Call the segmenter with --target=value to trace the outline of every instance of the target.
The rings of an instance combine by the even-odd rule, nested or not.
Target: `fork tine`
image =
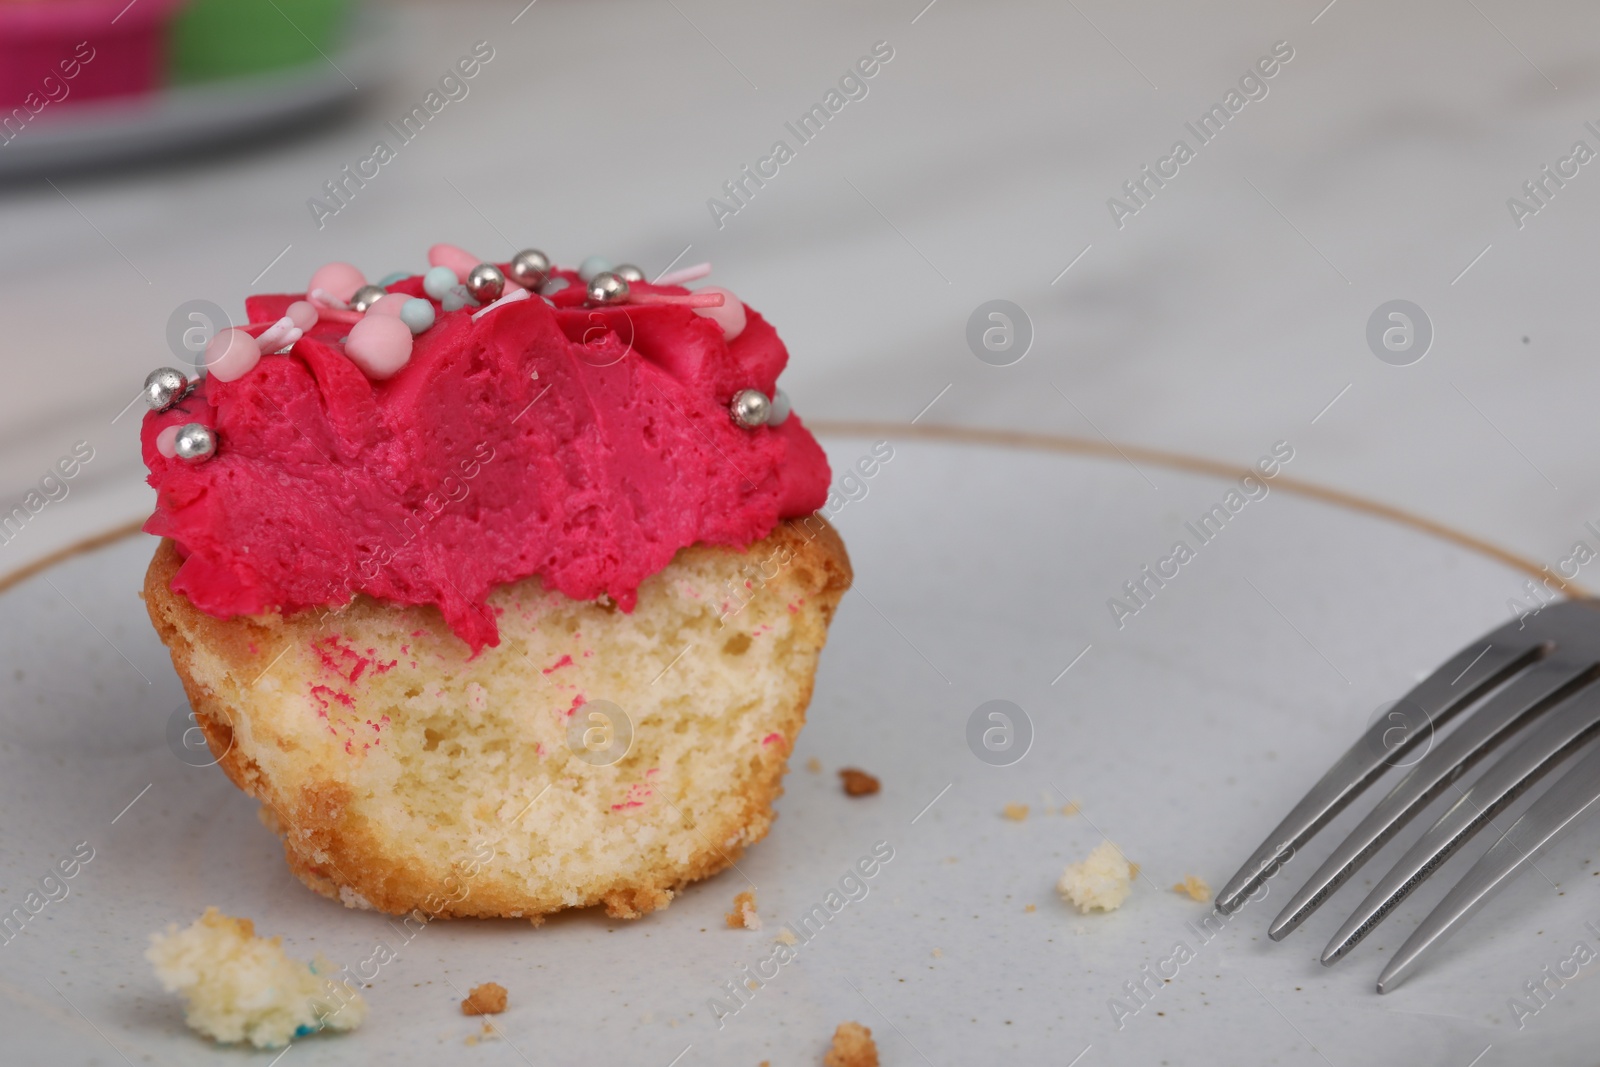
[[[1269,936],[1276,941],[1289,935],[1371,857],[1441,793],[1516,730],[1596,677],[1594,660],[1581,661],[1559,651],[1498,690],[1408,772],[1304,884],[1269,927]]]
[[[1393,760],[1411,748],[1426,734],[1413,730],[1405,741],[1391,750],[1385,748],[1385,736],[1392,728],[1380,719],[1334,764],[1269,836],[1217,895],[1214,906],[1222,915],[1230,914],[1288,858],[1393,764]],[[1519,623],[1508,623],[1461,650],[1408,693],[1403,701],[1421,709],[1436,729],[1515,671],[1547,653],[1551,646]]]
[[[1596,749],[1565,773],[1511,827],[1444,898],[1402,946],[1378,978],[1377,989],[1380,993],[1392,991],[1462,924],[1504,888],[1525,864],[1529,865],[1575,821],[1600,800],[1600,749]]]
[[[1600,687],[1591,687],[1571,698],[1537,723],[1528,736],[1488,769],[1378,883],[1330,941],[1321,958],[1324,965],[1335,963],[1372,931],[1406,897],[1499,812],[1600,728]]]

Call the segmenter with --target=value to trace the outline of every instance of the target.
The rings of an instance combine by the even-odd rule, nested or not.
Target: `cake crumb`
[[[1030,903],[1026,905],[1024,909],[1025,913],[1034,913],[1037,909],[1035,904]]]
[[[870,774],[856,768],[844,768],[838,772],[845,793],[852,797],[875,794],[879,792],[881,787],[879,779]]]
[[[823,769],[822,762],[815,756],[808,758],[805,764],[807,771],[813,774],[820,774]]]
[[[259,1048],[284,1047],[294,1038],[313,1034],[323,1029],[352,1030],[364,1020],[367,1005],[348,983],[337,981],[338,968],[320,954],[310,965],[290,959],[282,948],[282,937],[263,938],[256,935],[252,921],[227,915],[209,906],[201,917],[183,931],[171,923],[165,933],[152,934],[145,954],[166,991],[180,993],[186,1002],[185,1018],[189,1027],[224,1044],[247,1041]]]
[[[758,930],[763,926],[757,908],[754,890],[745,890],[734,897],[734,909],[725,915],[725,921],[728,928]]]
[[[932,950],[931,955],[936,958],[942,958],[943,953],[941,948],[936,947]]]
[[[1009,803],[1004,806],[1003,813],[1006,818],[1014,821],[1021,822],[1026,821],[1030,810],[1029,805],[1014,803]]]
[[[1064,816],[1069,816],[1077,814],[1080,810],[1080,805],[1074,801],[1063,806],[1059,812]]]
[[[1119,908],[1131,893],[1132,879],[1137,875],[1137,865],[1128,862],[1108,839],[1099,845],[1081,862],[1067,865],[1056,887],[1062,899],[1086,914],[1093,910],[1110,911]]]
[[[505,988],[494,982],[489,982],[474,987],[460,1005],[462,1015],[472,1016],[498,1014],[506,1011],[508,994]]]
[[[824,1067],[879,1067],[878,1053],[869,1028],[855,1022],[840,1023],[833,1036],[832,1046],[823,1059]]]
[[[791,930],[786,927],[781,929],[775,936],[775,940],[789,946],[795,946],[798,942],[798,938]]]
[[[1172,891],[1179,894],[1186,895],[1194,901],[1204,903],[1211,899],[1212,891],[1208,883],[1200,877],[1192,875],[1186,875],[1182,882],[1177,883],[1172,886]]]

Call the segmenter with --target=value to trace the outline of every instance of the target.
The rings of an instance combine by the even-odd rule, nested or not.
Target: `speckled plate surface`
[[[560,916],[539,929],[513,921],[433,923],[412,934],[383,916],[346,910],[301,888],[246,797],[170,740],[184,707],[178,682],[135,594],[153,543],[137,534],[62,561],[1,593],[0,908],[11,913],[58,861],[89,848],[94,857],[0,945],[0,1059],[8,1063],[271,1063],[279,1053],[219,1048],[189,1033],[140,956],[150,932],[215,904],[285,937],[291,952],[357,966],[376,957],[367,1025],[352,1035],[302,1039],[284,1057],[289,1064],[817,1064],[836,1023],[855,1019],[873,1028],[885,1064],[1414,1064],[1575,1063],[1593,1060],[1587,1021],[1600,998],[1590,964],[1517,1025],[1507,1001],[1581,943],[1600,948],[1590,877],[1600,826],[1586,827],[1505,894],[1402,991],[1380,998],[1371,988],[1384,957],[1489,841],[1476,842],[1345,962],[1324,970],[1315,955],[1374,872],[1370,868],[1283,945],[1263,935],[1283,887],[1229,921],[1201,928],[1209,909],[1169,889],[1188,874],[1218,885],[1376,711],[1458,646],[1503,618],[1526,576],[1504,563],[1409,527],[1269,484],[1204,545],[1185,528],[1238,487],[1226,478],[1177,470],[1151,460],[940,443],[889,433],[894,455],[836,511],[860,580],[839,611],[773,833],[729,871],[682,894],[669,909],[632,924],[589,913]],[[1052,892],[1063,865],[1086,854],[1105,834],[1143,867],[1129,902],[1115,914],[1078,916]],[[981,761],[966,740],[973,709],[995,698],[1015,702],[1032,725],[1025,756],[1003,767]],[[1194,556],[1119,627],[1107,601],[1187,539]],[[491,1034],[456,1010],[462,990],[491,979],[511,991]],[[780,925],[838,902],[785,966],[767,964]],[[761,933],[724,928],[732,896],[753,882],[766,927]],[[848,898],[828,896],[873,847],[894,856]],[[853,764],[883,779],[878,796],[846,798],[834,772]],[[840,474],[871,449],[870,438],[830,434],[824,441]],[[768,974],[720,1024],[711,1001]],[[1330,835],[1301,855],[1306,874],[1334,842]],[[1008,803],[1030,806],[1020,823],[1001,814]]]

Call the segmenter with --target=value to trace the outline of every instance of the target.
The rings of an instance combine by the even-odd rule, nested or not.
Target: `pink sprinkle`
[[[361,286],[365,284],[365,278],[361,271],[347,263],[333,262],[324,265],[315,271],[307,286],[308,293],[319,289],[323,290],[338,301],[347,303]]]
[[[174,424],[166,427],[159,431],[156,440],[157,451],[164,457],[171,459],[176,457],[176,439],[181,426]]]
[[[697,295],[703,297],[710,294],[721,294],[725,302],[718,306],[702,307],[693,308],[694,313],[712,319],[721,329],[725,340],[733,340],[743,332],[747,324],[747,316],[743,303],[726,290],[715,287],[705,287],[697,291]]]
[[[766,736],[761,742],[763,746],[775,743],[784,743],[784,738],[782,734],[777,732],[773,732]]]
[[[371,379],[380,381],[391,378],[409,362],[413,348],[413,336],[407,326],[396,317],[368,315],[352,326],[345,344],[345,355]]]
[[[541,669],[543,674],[548,675],[563,667],[574,665],[574,662],[570,654],[564,655],[550,667]]]
[[[286,311],[286,316],[290,319],[294,326],[303,331],[309,330],[316,325],[319,319],[319,314],[315,305],[307,301],[295,301],[289,305]]]
[[[241,377],[255,366],[261,358],[261,351],[255,339],[241,329],[231,328],[218,332],[207,344],[204,355],[208,375],[224,382],[231,382]]]
[[[430,247],[427,254],[430,266],[446,266],[456,273],[458,281],[464,282],[470,272],[478,263],[485,262],[467,251],[451,244],[439,243]]]
[[[660,768],[651,768],[646,771],[646,777],[648,777],[659,773]]]

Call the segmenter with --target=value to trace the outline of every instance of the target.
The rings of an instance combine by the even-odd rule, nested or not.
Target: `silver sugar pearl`
[[[158,412],[167,410],[181,400],[186,393],[189,384],[184,374],[177,370],[169,367],[163,367],[152,372],[145,378],[143,396],[149,408]]]
[[[215,453],[217,443],[215,433],[211,428],[199,423],[189,423],[180,428],[174,443],[174,449],[178,458],[188,462],[196,462],[208,459]]]
[[[630,264],[620,264],[613,269],[613,273],[630,283],[646,281],[644,272],[637,266]]]
[[[359,313],[364,313],[375,303],[388,293],[383,287],[368,284],[358,288],[352,296],[350,302],[350,309]]]
[[[534,249],[526,249],[517,253],[509,263],[511,279],[527,288],[537,290],[547,280],[552,266],[548,257],[541,251]]]
[[[755,389],[744,389],[734,395],[730,404],[730,412],[734,422],[742,428],[753,429],[767,423],[771,414],[771,402],[765,394]]]
[[[629,282],[614,272],[607,271],[595,275],[588,285],[587,296],[590,302],[604,306],[620,304],[626,301],[629,295]]]
[[[490,303],[498,299],[504,294],[506,277],[499,268],[490,263],[481,263],[472,268],[465,281],[465,286],[469,294],[480,303]]]

